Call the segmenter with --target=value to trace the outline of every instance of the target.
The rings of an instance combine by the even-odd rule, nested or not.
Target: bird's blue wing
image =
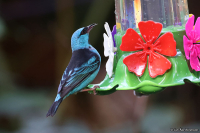
[[[83,81],[87,80],[90,76],[92,74],[98,69],[99,69],[100,63],[100,61],[95,59],[97,58],[94,55],[93,57],[89,59],[86,63],[83,63],[80,67],[76,67],[73,69],[64,72],[64,73],[59,86],[60,90],[58,88],[58,93],[62,94],[61,95],[61,97],[64,97],[66,95],[75,88],[80,85]],[[67,72],[69,73],[66,73]]]

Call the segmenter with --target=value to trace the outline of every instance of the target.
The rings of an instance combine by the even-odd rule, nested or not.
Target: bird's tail
[[[54,102],[50,108],[47,114],[46,113],[46,117],[51,116],[53,117],[55,115],[58,108],[63,99],[64,98],[60,98],[58,101],[54,101]]]

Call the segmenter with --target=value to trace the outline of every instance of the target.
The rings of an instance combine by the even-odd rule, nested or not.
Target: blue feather
[[[59,95],[58,93],[55,99],[55,102],[59,100],[60,99],[61,99],[60,93]]]

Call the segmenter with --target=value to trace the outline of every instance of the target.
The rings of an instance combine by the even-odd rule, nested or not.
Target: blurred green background
[[[71,57],[71,36],[75,30],[93,23],[99,23],[90,33],[90,42],[99,52],[102,57],[102,65],[99,73],[93,83],[98,83],[104,79],[106,73],[105,68],[106,59],[103,54],[103,43],[104,23],[108,22],[111,28],[115,23],[115,5],[114,0],[0,0],[0,133],[166,133],[170,132],[170,128],[193,128],[200,129],[200,87],[190,83],[186,83],[186,85],[182,86],[171,87],[159,93],[144,97],[139,98],[133,95],[133,91],[118,91],[110,95],[104,96],[97,96],[91,95],[86,92],[71,96],[64,100],[58,110],[56,116],[46,118],[45,115],[53,102],[57,92],[59,81]],[[196,17],[200,16],[200,8],[199,10],[200,1],[194,0],[188,0],[189,12],[194,14]]]

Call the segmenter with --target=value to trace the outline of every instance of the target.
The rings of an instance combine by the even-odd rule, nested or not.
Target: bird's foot
[[[80,91],[82,92],[89,91],[93,91],[93,94],[96,95],[97,94],[96,89],[97,88],[101,88],[97,85],[93,86],[95,87],[88,89],[84,89]]]

